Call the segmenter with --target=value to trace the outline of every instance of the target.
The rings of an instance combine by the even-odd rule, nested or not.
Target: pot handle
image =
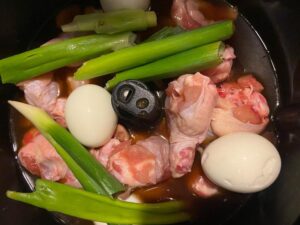
[[[287,131],[293,131],[299,129],[300,129],[300,103],[296,103],[298,104],[293,104],[283,108],[280,108],[276,113],[274,118],[277,125],[280,129],[280,130]]]

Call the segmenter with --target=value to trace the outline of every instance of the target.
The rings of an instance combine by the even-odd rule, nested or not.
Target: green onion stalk
[[[113,34],[122,32],[147,30],[147,28],[157,26],[157,18],[155,12],[151,11],[145,11],[138,9],[124,9],[126,10],[121,10],[109,12],[98,12],[90,14],[80,15],[75,16],[75,17],[71,23],[63,25],[62,28],[63,32],[91,31],[94,31],[99,34]]]
[[[155,33],[145,40],[145,42],[154,41],[162,39],[185,32],[186,31],[177,26],[175,27],[165,26],[167,27],[164,27]]]
[[[83,80],[105,75],[122,71],[139,66],[161,59],[174,54],[217,41],[229,39],[234,31],[233,21],[227,20],[225,21],[216,23],[190,31],[185,32],[162,39],[143,43],[129,48],[125,48],[85,62],[75,73],[75,79],[79,80]]]
[[[224,50],[224,44],[221,42],[214,43],[202,46],[189,50],[158,60],[148,64],[118,73],[110,80],[106,84],[106,88],[110,90],[111,89],[116,86],[119,82],[132,79],[137,80],[149,81],[174,77],[186,73],[192,73],[213,67],[221,63],[223,60],[222,58]]]
[[[21,193],[8,190],[6,194],[8,198],[36,206],[54,212],[58,212],[84,219],[108,223],[121,224],[147,224],[151,225],[160,224],[172,224],[189,220],[190,216],[185,211],[185,207],[183,203],[178,201],[172,201],[160,203],[132,203],[110,198],[102,195],[96,194],[54,182],[43,180],[36,180],[35,192],[31,193]]]
[[[122,34],[108,35],[92,35],[73,38],[52,44],[44,46],[0,60],[0,76],[3,83],[10,83],[17,84],[17,83],[65,66],[74,63],[87,60],[99,56],[104,53],[106,53],[126,47],[132,46],[136,36],[132,33],[120,33]]]

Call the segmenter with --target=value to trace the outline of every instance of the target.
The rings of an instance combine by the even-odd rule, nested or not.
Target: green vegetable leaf
[[[21,193],[10,191],[6,193],[7,197],[19,201],[52,211],[62,213],[80,218],[89,220],[109,223],[151,225],[160,224],[172,224],[189,220],[190,216],[185,212],[185,208],[183,202],[173,201],[162,203],[149,204],[141,203],[132,203],[110,198],[102,195],[92,193],[65,185],[45,180],[37,180],[36,185],[36,191],[32,193]]]

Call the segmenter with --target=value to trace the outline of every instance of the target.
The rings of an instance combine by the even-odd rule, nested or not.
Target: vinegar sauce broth
[[[194,179],[197,179],[200,175],[204,176],[203,172],[201,168],[200,155],[198,151],[191,172],[178,179],[171,178],[154,186],[139,188],[133,192],[142,202],[152,203],[175,199],[185,201],[188,205],[190,211],[196,220],[201,221],[205,224],[214,224],[226,219],[239,209],[241,205],[249,199],[250,195],[238,194],[220,189],[220,193],[212,197],[206,198],[197,196],[191,189],[191,185]],[[158,19],[158,26],[138,33],[138,40],[142,41],[158,30],[165,26],[175,25],[171,19],[170,12],[172,0],[152,0],[151,5],[151,9],[157,13]],[[22,142],[23,134],[33,127],[27,120],[15,111],[11,111],[11,118],[10,120],[12,137],[14,142],[13,145],[15,152],[22,146]],[[228,18],[230,19],[237,15],[233,15],[232,10],[228,10],[228,6],[221,4],[213,4],[205,2],[201,5],[201,10],[208,19],[215,19],[215,20]],[[144,139],[154,134],[158,134],[166,138],[170,137],[165,117],[161,121],[153,130],[143,132],[129,129],[133,142]],[[60,96],[67,97],[70,93],[66,81],[67,77],[73,75],[77,68],[66,67],[66,68],[59,69],[54,72],[55,80],[59,82],[60,86]],[[237,57],[234,61],[231,80],[236,80],[238,76],[244,72],[243,65],[240,64]],[[150,84],[156,91],[163,91],[167,86],[167,81],[158,81]],[[104,76],[104,77],[94,79],[90,82],[103,86],[111,76]],[[23,174],[32,189],[33,187],[33,180],[36,178],[22,169]],[[276,140],[273,130],[269,127],[265,132],[266,136],[269,136],[272,141]],[[23,93],[20,92],[16,95],[19,100],[24,101]],[[202,143],[201,146],[203,147],[213,140],[213,138]],[[77,219],[76,224],[85,224],[89,223]]]

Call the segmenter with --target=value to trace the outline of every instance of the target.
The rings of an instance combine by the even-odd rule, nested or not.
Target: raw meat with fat
[[[152,136],[144,140],[140,141],[132,145],[130,140],[121,141],[116,138],[112,138],[108,143],[98,150],[92,150],[92,154],[99,161],[121,182],[131,187],[137,187],[151,185],[155,184],[169,177],[170,174],[169,169],[169,145],[166,139],[159,136]]]
[[[199,27],[207,25],[213,22],[213,21],[206,19],[202,13],[199,9],[198,2],[197,0],[174,0],[173,3],[171,11],[171,15],[176,24],[182,28],[188,30],[195,29]]]
[[[25,98],[28,103],[34,106],[36,106],[44,110],[63,126],[66,126],[64,115],[64,108],[66,100],[65,98],[59,98],[60,92],[59,84],[53,80],[53,73],[47,73],[36,78],[19,83],[18,85],[24,92]]]
[[[201,143],[206,137],[212,115],[213,110],[216,104],[218,95],[216,87],[209,78],[197,72],[195,75],[189,74],[181,76],[176,80],[172,81],[169,85],[166,91],[167,98],[166,99],[165,106],[166,114],[170,131],[170,160],[171,170],[173,177],[179,177],[190,171],[194,160],[196,145]]]
[[[201,71],[201,73],[207,76],[209,76],[214,83],[219,83],[226,80],[230,77],[230,73],[232,68],[233,63],[233,59],[237,58],[236,57],[234,53],[234,49],[230,46],[228,44],[225,48],[222,58],[223,58],[223,62],[217,66],[203,71]]]
[[[109,157],[107,168],[119,181],[132,187],[143,186],[157,183],[156,182],[155,166],[156,162],[155,155],[151,152],[146,149],[142,146],[138,145],[131,145],[129,141],[126,141],[116,147],[119,148],[116,153]]]
[[[171,11],[171,15],[174,22],[179,26],[184,29],[189,30],[194,29],[214,23],[216,21],[220,21],[228,19],[233,20],[237,19],[238,14],[238,10],[234,7],[230,7],[226,4],[215,4],[212,2],[205,0],[173,0],[173,3]]]
[[[59,87],[58,83],[52,81],[53,77],[53,73],[47,73],[36,78],[19,83],[18,85],[24,92],[26,101],[30,104],[41,108],[48,112],[50,112],[54,109],[56,102],[57,99],[60,93]]]
[[[262,84],[257,81],[251,74],[240,78],[235,82],[228,82],[221,85],[218,89],[219,96],[217,105],[213,112],[213,116],[211,124],[211,128],[216,135],[221,136],[225,135],[229,133],[243,131],[248,132],[261,133],[269,122],[269,106],[264,96],[259,92],[263,90]]]
[[[90,152],[103,166],[107,167],[107,164],[109,159],[113,154],[115,151],[117,146],[120,145],[121,142],[116,138],[112,138],[103,146],[98,149],[91,149]]]
[[[19,150],[18,157],[22,165],[31,173],[44,179],[53,181],[57,181],[68,184],[75,187],[80,187],[79,183],[67,166],[63,160],[49,142],[36,130],[32,129],[24,136],[23,142],[25,145]]]
[[[115,131],[114,136],[104,145],[99,148],[93,149],[90,150],[90,152],[100,163],[106,167],[109,159],[114,153],[119,149],[121,148],[116,148],[117,146],[121,144],[121,142],[129,141],[130,139],[130,135],[126,128],[123,125],[119,124],[118,124]]]
[[[60,124],[65,127],[67,127],[64,115],[64,111],[66,103],[67,98],[58,98],[56,101],[55,107],[53,109],[50,113],[50,114],[54,120],[55,120]]]
[[[193,182],[191,185],[191,190],[200,197],[204,198],[208,198],[215,195],[219,193],[219,189],[216,185],[211,182],[205,177],[203,175],[199,175]]]

